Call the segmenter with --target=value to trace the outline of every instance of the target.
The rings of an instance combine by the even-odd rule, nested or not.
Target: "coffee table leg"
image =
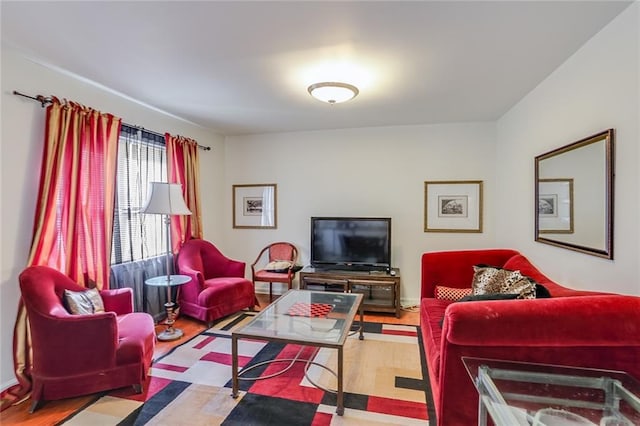
[[[232,334],[232,397],[237,399],[238,395],[239,386],[238,373],[238,346],[237,337]]]
[[[359,309],[360,319],[360,327],[359,340],[363,340],[364,338],[363,331],[364,333],[364,323],[363,304],[361,301]]]
[[[341,416],[344,414],[344,405],[343,382],[343,348],[339,346],[338,351],[338,358],[337,362],[338,374],[337,380],[338,382],[337,397],[337,408],[336,413]]]
[[[478,425],[481,426],[487,426],[487,411],[486,407],[483,402],[482,397],[482,395],[480,395],[479,400],[479,406]]]

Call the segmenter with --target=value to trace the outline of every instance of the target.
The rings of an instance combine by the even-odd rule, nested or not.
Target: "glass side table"
[[[191,277],[184,275],[169,275],[169,280],[167,283],[167,276],[159,276],[145,280],[145,284],[150,286],[167,288],[167,301],[164,305],[167,314],[167,318],[165,322],[167,328],[156,336],[159,341],[169,341],[178,339],[183,336],[182,330],[172,327],[175,322],[176,313],[175,309],[176,305],[172,300],[171,295],[171,287],[182,285],[191,281]]]
[[[479,394],[478,425],[486,426],[488,415],[496,426],[553,426],[557,425],[586,426],[629,426],[640,425],[640,381],[623,372],[595,369],[462,357],[463,362]]]

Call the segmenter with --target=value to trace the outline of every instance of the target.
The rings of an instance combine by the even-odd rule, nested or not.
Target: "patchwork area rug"
[[[240,396],[235,399],[231,397],[231,331],[252,318],[255,313],[242,313],[223,321],[184,343],[154,362],[144,393],[136,395],[128,388],[105,394],[61,423],[67,425],[311,425],[428,425],[425,385],[416,326],[365,323],[365,340],[359,341],[357,335],[349,337],[344,352],[345,414],[337,416],[335,394],[317,388],[304,376],[305,363],[297,362],[285,373],[269,379],[240,382]],[[291,358],[301,349],[299,345],[264,342],[255,340],[239,340],[239,364],[241,368],[272,359]],[[326,389],[337,389],[336,378],[322,368],[310,366],[307,378]],[[337,350],[319,349],[312,360],[336,370]],[[268,376],[287,367],[286,363],[271,363],[252,369],[250,376]],[[303,358],[313,356],[314,348],[302,349]]]

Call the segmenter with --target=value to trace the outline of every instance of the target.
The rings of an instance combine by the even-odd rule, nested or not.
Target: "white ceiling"
[[[496,120],[632,2],[628,1],[299,1],[280,2],[214,1],[85,1],[1,2],[2,42],[39,62],[62,68],[141,102],[227,135],[326,129]],[[330,80],[341,80],[358,86],[361,94],[351,102],[330,106],[310,97],[306,89],[311,83]],[[339,64],[340,73],[331,70],[329,64]],[[65,93],[42,93],[63,98]]]

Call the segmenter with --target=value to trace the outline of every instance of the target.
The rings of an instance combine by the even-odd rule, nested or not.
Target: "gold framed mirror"
[[[614,129],[609,129],[535,157],[535,241],[613,260],[613,233],[614,167]]]

